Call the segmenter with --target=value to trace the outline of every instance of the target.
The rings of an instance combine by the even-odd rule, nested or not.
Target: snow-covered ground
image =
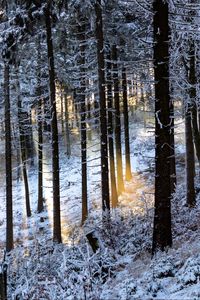
[[[37,171],[33,168],[29,170],[29,179],[31,199],[32,217],[27,220],[26,216],[22,182],[14,182],[14,227],[15,249],[8,260],[9,266],[8,270],[10,299],[15,299],[15,295],[19,295],[19,299],[95,299],[109,300],[122,299],[200,299],[200,257],[199,228],[200,210],[199,199],[196,207],[190,210],[185,204],[185,188],[180,175],[180,183],[172,204],[174,245],[172,249],[169,249],[167,253],[158,253],[152,260],[151,253],[153,214],[153,186],[154,140],[152,128],[145,128],[140,124],[133,124],[130,131],[131,149],[131,159],[133,174],[132,182],[126,183],[126,190],[120,198],[120,204],[118,209],[112,212],[111,223],[105,228],[101,222],[100,168],[98,132],[92,135],[92,140],[88,142],[88,178],[89,218],[84,229],[80,227],[81,217],[81,170],[79,137],[73,138],[72,149],[72,156],[67,159],[64,142],[60,147],[61,198],[62,234],[64,245],[52,245],[52,220],[53,212],[51,178],[50,143],[45,144],[44,178],[45,204],[46,210],[41,214],[37,215]],[[0,199],[0,245],[3,254],[5,243],[5,204],[4,189],[0,188]],[[92,230],[98,236],[101,250],[93,254],[84,234]],[[178,135],[177,146],[178,157],[182,157],[184,152],[182,128],[181,124],[177,130]],[[1,176],[1,188],[5,179]],[[0,170],[3,175],[3,166]]]
[[[14,236],[16,244],[22,244],[27,247],[33,239],[33,234],[45,226],[45,230],[49,229],[49,237],[51,235],[53,212],[52,189],[51,156],[51,147],[50,142],[46,142],[44,146],[44,161],[43,165],[44,177],[44,194],[46,211],[38,216],[37,211],[37,172],[36,168],[29,168],[29,182],[32,217],[29,219],[26,218],[26,214],[24,194],[24,188],[22,180],[16,181],[16,162],[14,162],[13,167],[14,174],[13,179],[14,226]],[[62,140],[60,142],[60,182],[61,204],[61,217],[63,242],[67,242],[69,233],[74,226],[80,225],[81,221],[81,164],[79,136],[77,134],[73,139],[72,148],[71,150],[72,154],[69,159],[66,154],[66,146]],[[127,183],[126,193],[122,196],[121,203],[127,205],[130,203],[134,205],[135,201],[139,198],[138,194],[144,194],[145,190],[148,186],[140,174],[144,171],[149,168],[149,157],[145,157],[147,152],[153,159],[154,153],[152,146],[153,140],[152,133],[148,133],[146,129],[140,125],[132,130],[131,143],[131,155],[132,169],[134,174],[132,183]],[[91,140],[88,141],[88,187],[89,209],[91,211],[101,208],[100,162],[99,139],[98,132],[92,134]],[[0,245],[3,250],[5,243],[5,177],[1,177],[2,183],[0,189],[0,195],[2,198],[0,205]],[[40,217],[43,217],[44,222],[40,223]],[[36,146],[37,144],[37,137],[34,136]],[[4,146],[2,141],[2,154],[4,150]],[[2,175],[4,172],[4,168],[2,164]]]
[[[111,222],[107,228],[102,226],[100,212],[95,211],[91,214],[84,230],[78,227],[74,228],[69,237],[69,242],[65,245],[53,245],[51,241],[46,241],[42,232],[35,237],[34,244],[28,253],[24,248],[17,248],[13,251],[9,267],[10,280],[13,284],[11,289],[13,297],[18,294],[22,295],[20,299],[99,299],[103,300],[118,299],[188,299],[192,300],[199,299],[200,260],[199,249],[200,251],[199,238],[200,230],[198,225],[200,216],[199,198],[197,207],[191,210],[185,206],[184,187],[180,185],[172,203],[173,221],[173,231],[174,243],[172,248],[165,253],[158,253],[152,260],[151,255],[152,227],[153,213],[152,209],[132,211],[128,208],[123,207],[113,212]],[[84,233],[93,229],[99,240],[100,250],[94,254],[88,244]]]

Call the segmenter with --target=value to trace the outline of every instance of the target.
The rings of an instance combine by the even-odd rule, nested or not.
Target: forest
[[[200,81],[200,4],[197,0],[0,0],[0,300],[149,300],[153,299],[200,300]]]

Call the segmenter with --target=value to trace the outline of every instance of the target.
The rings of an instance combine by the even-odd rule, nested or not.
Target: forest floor
[[[197,196],[197,206],[191,210],[185,206],[185,189],[183,179],[183,159],[184,153],[182,129],[177,129],[178,186],[172,204],[173,240],[173,247],[166,253],[158,253],[152,260],[151,253],[153,214],[153,175],[154,153],[154,139],[151,127],[145,128],[140,123],[131,128],[131,159],[133,174],[133,179],[125,184],[125,191],[119,200],[119,208],[113,211],[109,225],[105,228],[101,223],[100,170],[99,143],[97,138],[98,133],[93,134],[91,139],[88,143],[88,180],[89,218],[84,228],[80,228],[81,216],[81,179],[80,146],[78,139],[78,135],[73,137],[71,158],[66,157],[65,145],[61,142],[60,152],[61,180],[61,208],[63,245],[53,245],[52,240],[52,218],[53,214],[51,176],[51,162],[49,158],[50,145],[45,143],[44,180],[45,211],[37,215],[37,171],[32,167],[29,171],[29,179],[31,199],[32,217],[27,220],[23,192],[23,182],[14,180],[14,225],[15,249],[8,259],[9,289],[10,299],[15,299],[17,294],[19,299],[74,300],[90,299],[94,300],[137,299],[185,299],[195,300],[200,299],[200,247],[199,238],[200,200]],[[0,247],[2,251],[2,257],[5,244],[5,191],[1,188],[0,193],[2,200],[0,204]],[[84,234],[93,231],[99,240],[100,250],[93,254]],[[2,186],[5,179],[1,176]]]
[[[47,137],[47,141],[44,145],[43,179],[45,206],[45,211],[39,215],[37,213],[37,169],[34,167],[29,167],[29,185],[32,217],[27,219],[24,195],[24,189],[22,177],[17,179],[17,173],[16,158],[13,162],[13,179],[14,240],[16,245],[22,245],[28,248],[34,241],[34,237],[43,227],[50,239],[52,235],[53,212],[52,189],[52,182],[51,161],[49,154],[51,151],[51,146]],[[60,144],[60,183],[61,205],[61,216],[62,234],[63,242],[67,243],[69,234],[75,226],[80,226],[81,222],[81,164],[79,134],[77,132],[72,136],[71,151],[72,155],[69,159],[66,154],[66,145],[61,139]],[[153,192],[152,183],[152,179],[150,179],[149,172],[151,172],[154,154],[154,150],[152,149],[153,139],[152,132],[148,133],[148,130],[139,123],[132,131],[131,147],[132,151],[131,160],[133,172],[133,177],[131,182],[125,182],[125,191],[119,199],[120,207],[131,207],[132,210],[137,210],[138,207],[147,205],[146,201],[147,193]],[[98,132],[92,134],[91,138],[88,142],[88,187],[89,213],[94,210],[101,209],[100,161],[100,146],[98,138]],[[5,242],[5,176],[1,176],[0,195],[2,199],[0,206],[1,213],[0,216],[0,249],[4,250]],[[5,174],[4,167],[2,158],[0,169],[0,174]],[[2,156],[4,151],[4,142],[1,143],[2,151]],[[34,134],[35,146],[37,145],[37,138]],[[2,250],[1,256],[4,255]],[[37,162],[35,158],[35,166]]]

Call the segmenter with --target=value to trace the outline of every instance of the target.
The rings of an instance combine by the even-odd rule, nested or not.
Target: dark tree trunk
[[[44,207],[43,202],[43,127],[42,108],[42,100],[41,81],[41,69],[40,65],[41,61],[41,57],[40,52],[41,48],[40,41],[38,43],[38,72],[37,77],[38,83],[37,92],[38,98],[37,117],[38,137],[38,204],[37,209],[39,213],[43,211]]]
[[[153,4],[154,16],[153,24],[154,28],[154,63],[155,85],[155,161],[155,209],[153,235],[153,247],[152,252],[154,253],[158,250],[163,250],[172,245],[171,218],[171,202],[170,169],[170,105],[169,82],[169,33],[168,10],[168,3],[163,0],[154,0]]]
[[[117,177],[118,195],[119,195],[124,191],[123,172],[122,158],[121,139],[121,128],[120,111],[120,107],[119,88],[118,67],[117,60],[118,62],[117,48],[115,44],[112,48],[112,58],[114,62],[113,63],[113,73],[114,89],[114,93],[115,113],[115,133],[116,153],[117,173]]]
[[[123,98],[123,106],[124,124],[125,142],[125,164],[126,168],[125,175],[126,180],[129,181],[132,179],[131,167],[130,154],[130,149],[129,130],[129,122],[128,107],[127,88],[127,81],[126,70],[127,69],[123,68],[122,73],[122,80]]]
[[[186,185],[187,197],[186,201],[188,206],[190,207],[194,207],[196,203],[195,188],[194,184],[195,170],[195,161],[194,146],[192,133],[191,114],[190,108],[188,108],[185,115],[185,130],[186,150]]]
[[[190,49],[189,56],[190,60],[189,73],[188,72],[189,78],[189,83],[191,86],[189,89],[189,93],[191,104],[192,102],[191,110],[192,116],[191,114],[192,126],[192,130],[195,148],[197,157],[200,166],[200,134],[198,126],[198,120],[197,111],[198,111],[197,107],[196,98],[196,86],[197,82],[196,75],[196,65],[195,60],[196,62],[195,44],[194,40],[192,40],[190,45]]]
[[[139,91],[138,82],[138,77],[139,76],[135,75],[135,95],[136,101],[135,110],[137,110],[139,106],[139,94],[138,89]]]
[[[198,113],[197,111],[198,117],[198,128],[200,132],[200,106],[198,104]]]
[[[65,131],[66,147],[66,151],[67,149],[66,153],[68,158],[70,158],[71,154],[71,147],[70,136],[69,119],[68,102],[68,98],[67,89],[65,86],[64,91],[64,98],[65,102],[64,100],[65,106]]]
[[[61,90],[60,103],[61,107],[60,105],[61,113],[61,123],[62,133],[64,136],[64,116],[63,118],[64,112],[64,105],[63,104],[64,98],[62,86],[61,84]]]
[[[43,211],[44,208],[43,203],[43,130],[42,111],[42,102],[41,93],[38,102],[38,112],[37,116],[38,120],[37,119],[38,125],[38,205],[37,209],[39,213]]]
[[[62,242],[61,231],[60,203],[60,190],[59,167],[59,151],[58,134],[57,119],[56,102],[55,79],[54,61],[53,46],[52,40],[51,19],[51,1],[52,0],[48,1],[45,13],[46,30],[47,38],[48,63],[49,67],[49,89],[50,93],[51,113],[51,121],[52,143],[52,162],[53,184],[53,241],[60,243]]]
[[[9,299],[7,297],[7,266],[5,262],[3,262],[2,267],[0,273],[0,300],[5,300]]]
[[[25,119],[26,127],[25,141],[26,153],[26,157],[29,158],[31,166],[34,166],[34,157],[35,153],[34,148],[33,131],[32,118],[31,114],[31,110],[26,112],[27,116]]]
[[[10,73],[9,64],[5,62],[4,71],[4,90],[5,112],[5,156],[6,178],[6,251],[8,252],[12,250],[13,248],[13,213],[12,192],[12,161],[11,130],[11,126],[10,105],[10,94],[9,89],[10,84],[9,73]]]
[[[91,118],[91,102],[89,97],[88,96],[87,103],[87,119],[90,124]],[[89,86],[89,83],[88,84]]]
[[[170,114],[171,122],[170,139],[170,171],[171,189],[171,193],[174,193],[176,188],[176,166],[175,151],[175,147],[174,130],[174,107],[173,100],[171,100],[170,103]]]
[[[82,173],[82,224],[84,223],[88,215],[87,193],[87,145],[86,118],[86,110],[85,96],[84,93],[81,97],[81,142],[81,153]]]
[[[18,78],[17,79],[17,91],[18,119],[19,128],[20,140],[21,157],[22,165],[22,169],[24,184],[25,191],[25,195],[26,209],[27,217],[30,217],[31,215],[30,201],[29,188],[27,172],[27,157],[26,152],[27,154],[26,143],[26,122],[27,122],[26,118],[26,114],[23,113],[22,103],[21,102],[20,87],[19,78]],[[18,74],[17,73],[17,78],[18,76]]]
[[[110,208],[109,193],[109,185],[108,162],[108,152],[107,129],[107,118],[106,107],[105,84],[105,73],[104,50],[104,39],[103,32],[102,13],[101,0],[97,0],[95,3],[96,23],[96,30],[97,50],[98,72],[98,85],[100,105],[100,131],[101,153],[101,173],[102,195],[102,207],[103,211]]]
[[[81,126],[81,151],[82,173],[82,223],[83,225],[86,219],[87,219],[88,213],[87,188],[87,140],[86,113],[87,115],[86,108],[86,76],[85,72],[86,68],[85,63],[85,52],[86,50],[85,43],[86,35],[85,37],[86,25],[85,27],[86,22],[85,18],[80,15],[80,13],[79,12],[79,17],[78,36],[80,47],[80,54],[78,62],[79,62],[80,68],[80,87],[78,91],[79,102],[80,104]]]
[[[112,86],[112,77],[111,72],[112,66],[111,61],[111,57],[110,52],[107,57],[108,60],[107,65],[107,95],[108,115],[108,134],[109,140],[108,138],[109,144],[109,152],[110,172],[111,192],[111,196],[112,206],[113,208],[117,207],[118,203],[118,199],[116,183],[115,170],[115,165],[114,148],[114,144],[113,133],[114,135],[113,128],[113,105]]]

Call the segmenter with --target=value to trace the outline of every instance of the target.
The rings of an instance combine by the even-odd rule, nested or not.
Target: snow
[[[8,283],[11,299],[15,299],[17,295],[23,299],[100,299],[104,300],[117,299],[200,299],[200,257],[199,230],[198,226],[200,215],[199,197],[195,208],[190,210],[185,204],[185,189],[183,181],[179,180],[180,182],[172,203],[173,238],[174,242],[172,249],[168,249],[167,253],[158,253],[152,260],[151,253],[153,218],[153,186],[151,170],[154,162],[154,139],[152,130],[138,123],[131,128],[131,159],[133,174],[133,181],[125,183],[125,191],[119,199],[119,208],[112,211],[109,229],[102,225],[101,214],[101,199],[99,146],[98,132],[93,134],[91,139],[88,143],[88,179],[89,217],[84,228],[80,228],[81,216],[81,179],[79,134],[72,135],[72,150],[73,156],[67,158],[65,153],[66,145],[61,140],[60,147],[61,197],[61,217],[63,245],[54,245],[52,241],[52,228],[53,212],[50,149],[50,144],[47,137],[44,149],[44,169],[45,205],[46,209],[42,214],[37,214],[37,176],[35,168],[29,168],[29,180],[31,199],[32,217],[27,220],[23,195],[24,191],[22,182],[14,180],[14,226],[15,248],[7,259],[8,265]],[[3,258],[3,251],[5,239],[5,205],[4,190],[1,188],[2,200],[0,204],[0,242]],[[93,230],[100,241],[100,249],[97,253],[93,253],[87,241],[85,234]],[[182,143],[182,129],[181,124],[176,130],[179,142],[177,149],[179,156],[185,152]],[[16,168],[14,164],[14,178],[16,178]],[[1,177],[2,187],[5,179]],[[1,141],[2,153],[4,145]]]

